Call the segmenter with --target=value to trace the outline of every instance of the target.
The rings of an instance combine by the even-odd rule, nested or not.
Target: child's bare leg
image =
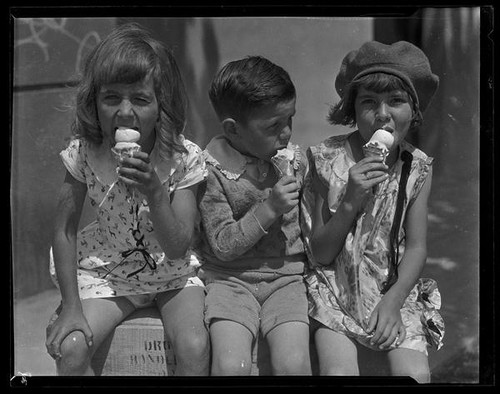
[[[395,376],[408,376],[420,383],[430,383],[430,372],[428,358],[425,354],[419,351],[405,348],[396,348],[398,349],[393,349],[388,352],[388,357],[392,375]]]
[[[157,302],[162,318],[166,335],[172,344],[176,358],[176,375],[198,375],[207,376],[209,372],[210,352],[210,343],[208,333],[204,323],[204,288],[197,286],[190,286],[180,290],[174,290],[159,294],[157,298]]]
[[[115,298],[102,298],[86,299],[82,301],[83,312],[93,333],[93,346],[89,348],[81,331],[75,331],[69,334],[63,341],[61,345],[61,353],[62,357],[56,362],[57,375],[64,376],[92,376],[95,374],[90,365],[92,356],[104,340],[115,327],[136,308],[124,297],[117,297]]]
[[[274,328],[267,334],[266,338],[269,344],[271,357],[271,362],[274,375],[311,375],[311,368],[309,346],[309,327],[306,323],[295,321],[280,324]]]
[[[213,319],[210,326],[210,336],[212,344],[212,361],[211,374],[214,376],[227,376],[250,375],[252,364],[252,347],[253,335],[247,328],[239,323],[227,320]]]
[[[344,335],[335,332],[323,326],[318,328],[315,334],[315,341],[319,363],[319,371],[320,375],[355,376],[359,376],[359,371],[357,355],[357,346],[351,339]]]

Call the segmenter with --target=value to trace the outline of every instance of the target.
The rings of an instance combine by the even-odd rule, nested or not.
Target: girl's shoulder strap
[[[421,150],[417,148],[408,142],[403,140],[401,143],[401,147],[402,151],[407,151],[411,153],[413,157],[414,165],[418,163],[422,165],[432,165],[434,158],[427,155]]]
[[[429,174],[433,164],[434,158],[427,156],[424,152],[405,141],[401,142],[402,153],[407,152],[411,153],[412,157],[410,175],[409,173],[406,189],[408,204],[409,206],[415,200],[419,193]]]

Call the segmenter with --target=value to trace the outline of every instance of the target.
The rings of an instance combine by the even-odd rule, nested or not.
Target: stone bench
[[[96,352],[92,361],[92,366],[97,375],[106,376],[174,376],[176,362],[172,347],[168,340],[165,340],[163,326],[158,310],[154,308],[146,308],[135,311],[116,328],[108,337]],[[251,375],[271,375],[269,360],[269,350],[266,342],[261,340],[253,350]]]
[[[108,337],[96,352],[92,361],[92,366],[97,375],[106,376],[174,376],[176,363],[175,356],[169,341],[165,340],[163,326],[158,310],[154,308],[146,308],[135,311],[116,328]],[[387,361],[384,357],[384,352],[371,352],[362,346],[358,346],[358,355],[361,376],[390,376]],[[269,348],[266,341],[261,338],[253,349],[251,376],[267,376],[272,375],[269,357]],[[313,375],[318,375],[318,363],[314,344],[311,338],[310,352]]]

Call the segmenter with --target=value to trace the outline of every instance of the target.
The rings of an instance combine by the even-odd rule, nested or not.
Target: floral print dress
[[[370,334],[366,332],[371,313],[382,297],[381,291],[389,273],[390,234],[396,209],[396,203],[403,162],[400,158],[403,151],[411,153],[412,159],[410,171],[406,187],[406,195],[401,223],[404,223],[405,214],[408,207],[415,200],[425,181],[433,160],[404,140],[400,145],[400,157],[389,170],[389,178],[376,187],[374,196],[365,206],[346,238],[344,246],[334,262],[326,267],[316,262],[309,246],[315,198],[311,173],[306,177],[302,199],[303,211],[302,224],[310,261],[310,266],[306,275],[309,300],[309,315],[314,319],[333,330],[353,338],[365,346],[378,350],[369,344]],[[402,319],[407,331],[406,339],[399,347],[417,350],[427,354],[427,347],[432,346],[437,349],[441,348],[444,331],[444,323],[439,313],[441,298],[435,281],[431,279],[421,278],[411,291],[401,310]],[[327,194],[328,205],[331,212],[335,212],[343,198],[348,180],[348,171],[355,163],[346,150],[347,135],[332,136],[318,145],[308,148],[308,158]],[[399,230],[399,256],[403,256],[405,239],[403,225]]]
[[[116,165],[109,159],[110,151],[102,146],[96,148],[83,139],[74,139],[60,155],[65,167],[74,178],[87,185],[87,195],[98,218],[77,233],[77,275],[80,298],[96,298],[153,293],[182,288],[195,276],[200,263],[194,251],[188,251],[185,258],[174,260],[168,259],[155,238],[147,201],[138,191],[129,189],[123,182],[117,182]],[[169,193],[197,184],[205,179],[206,171],[199,146],[180,136],[188,153],[184,154],[177,153],[169,160],[160,159],[156,144],[150,156],[152,163],[162,183],[168,183]],[[54,283],[58,285],[51,249],[50,273]]]

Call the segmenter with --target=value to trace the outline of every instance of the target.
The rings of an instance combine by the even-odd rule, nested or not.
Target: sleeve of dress
[[[416,170],[413,172],[417,175],[409,177],[407,188],[407,195],[409,196],[408,207],[415,201],[419,194],[421,190],[423,185],[429,176],[430,170],[433,164],[434,159],[431,157],[425,157],[424,159],[416,160]]]
[[[184,165],[185,165],[183,178],[179,181],[177,185],[177,189],[181,189],[189,187],[199,183],[205,180],[207,176],[207,172],[205,162],[202,156],[202,151],[200,147],[191,141],[185,140],[184,144],[188,152],[184,159]]]
[[[84,152],[85,146],[80,139],[77,139],[72,140],[67,148],[60,152],[60,157],[64,165],[71,175],[77,180],[83,183],[86,183],[85,170],[84,172],[85,165]]]
[[[200,200],[199,207],[203,225],[206,236],[212,250],[215,256],[222,261],[228,261],[233,260],[246,252],[256,244],[267,232],[264,231],[254,214],[255,206],[242,217],[238,220],[235,220],[233,212],[225,194],[223,186],[218,178],[214,173],[215,169],[210,168],[208,172],[207,183],[205,192]]]

